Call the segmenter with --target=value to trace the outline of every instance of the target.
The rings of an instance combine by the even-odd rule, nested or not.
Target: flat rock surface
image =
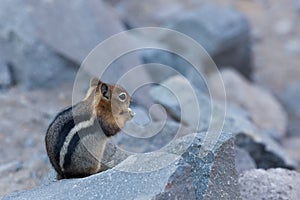
[[[298,200],[300,196],[300,190],[299,192],[300,182],[300,174],[296,172],[278,168],[279,169],[271,169],[266,171],[259,169],[248,171],[239,178],[239,183],[240,183],[242,199],[249,200],[267,199],[270,200],[280,199],[285,200]]]
[[[84,198],[91,199],[174,199],[178,198],[197,199],[218,199],[222,197],[229,199],[240,199],[239,188],[237,182],[237,175],[235,171],[233,141],[230,134],[223,133],[211,151],[201,154],[202,149],[201,146],[205,133],[199,133],[190,135],[173,141],[173,143],[163,151],[144,154],[139,154],[131,156],[114,168],[105,172],[81,179],[62,180],[38,187],[30,191],[14,194],[3,199],[80,199]],[[181,151],[183,147],[187,147],[185,150]]]

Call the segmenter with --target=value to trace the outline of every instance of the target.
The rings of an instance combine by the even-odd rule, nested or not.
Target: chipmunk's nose
[[[134,117],[136,113],[131,110],[133,109],[129,108],[128,109],[129,114],[130,112],[131,117]]]

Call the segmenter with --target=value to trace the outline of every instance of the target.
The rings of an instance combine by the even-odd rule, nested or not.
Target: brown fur
[[[90,93],[92,94],[90,95],[94,95],[95,100],[94,104],[96,112],[97,118],[101,119],[102,123],[105,127],[106,128],[110,130],[111,135],[115,135],[116,133],[120,131],[120,128],[124,128],[125,122],[131,119],[130,112],[129,114],[128,109],[131,99],[131,98],[125,89],[118,85],[114,85],[106,84],[107,85],[110,92],[110,99],[108,100],[102,97],[102,95],[99,88],[100,88],[103,83],[99,80],[95,88],[95,82],[94,78],[91,82],[91,88],[94,88],[94,91]],[[119,99],[118,95],[123,92],[128,96],[126,97],[128,97],[125,102],[120,102]]]
[[[58,114],[54,121],[50,124],[45,139],[47,152],[51,162],[58,174],[58,177],[63,178],[84,177],[98,172],[108,168],[101,163],[104,150],[108,137],[116,134],[125,126],[126,121],[130,120],[133,116],[129,109],[131,98],[124,88],[118,85],[112,85],[104,83],[95,78],[90,81],[90,87],[85,98],[73,107],[71,111],[67,110]],[[89,119],[95,119],[100,123],[95,123],[88,130],[78,131],[79,138],[79,142],[72,153],[68,167],[61,169],[61,165],[57,160],[57,147],[59,142],[61,143],[64,137],[59,135],[61,130],[73,117],[76,125]],[[76,122],[76,116],[82,117],[83,116],[89,118]],[[124,100],[120,99],[119,94],[126,94],[126,99]],[[99,128],[95,127],[100,125],[103,131],[99,133]],[[69,131],[65,134],[72,136]],[[70,146],[71,142],[66,145]],[[59,154],[62,150],[61,148]]]

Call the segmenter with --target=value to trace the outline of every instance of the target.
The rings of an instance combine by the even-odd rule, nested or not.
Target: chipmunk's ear
[[[100,81],[98,78],[94,77],[90,80],[90,87],[98,86],[98,85]]]
[[[103,98],[107,99],[105,100],[110,100],[110,91],[108,85],[104,83],[101,83],[100,86],[100,90]]]

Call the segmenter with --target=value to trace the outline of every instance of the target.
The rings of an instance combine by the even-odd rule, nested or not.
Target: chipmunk
[[[75,105],[67,108],[58,114],[48,128],[45,139],[47,153],[51,163],[58,175],[56,179],[71,178],[76,178],[85,177],[105,170],[109,168],[105,163],[101,163],[105,146],[109,138],[117,134],[134,115],[132,111],[129,107],[131,98],[125,89],[118,85],[112,85],[104,83],[97,78],[93,78],[90,83],[90,87],[84,99]]]

